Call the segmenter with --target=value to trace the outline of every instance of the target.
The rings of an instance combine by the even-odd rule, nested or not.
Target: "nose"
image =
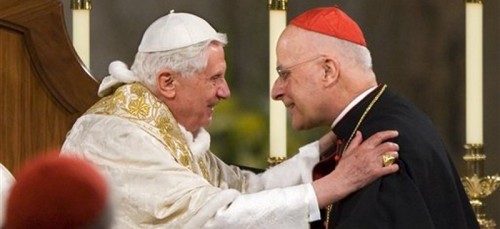
[[[279,78],[277,79],[276,79],[271,90],[271,95],[272,99],[277,100],[281,100],[283,96],[283,85]]]
[[[217,90],[217,96],[222,99],[225,99],[229,98],[231,94],[230,91],[229,87],[226,81],[224,81]]]

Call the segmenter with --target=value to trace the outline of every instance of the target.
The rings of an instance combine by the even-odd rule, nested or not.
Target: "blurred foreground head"
[[[108,186],[103,176],[90,164],[82,159],[71,157],[58,156],[58,152],[53,152],[30,161],[22,167],[16,177],[16,181],[11,190],[7,201],[6,214],[4,229],[29,229],[36,228],[40,229],[93,228],[110,228],[112,217],[110,206]]]

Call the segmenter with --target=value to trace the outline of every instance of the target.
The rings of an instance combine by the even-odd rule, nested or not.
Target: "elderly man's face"
[[[208,61],[207,66],[203,71],[196,73],[190,78],[180,78],[177,93],[179,100],[177,108],[173,111],[177,121],[185,127],[189,131],[195,133],[202,127],[208,126],[211,122],[214,108],[221,100],[230,97],[230,92],[225,77],[226,65],[223,47],[214,44],[209,47],[207,52],[208,56]]]
[[[286,107],[290,115],[293,128],[297,130],[307,129],[319,126],[324,122],[322,115],[322,101],[330,98],[323,98],[318,94],[324,89],[322,86],[322,80],[325,73],[322,64],[325,60],[325,56],[320,54],[309,48],[310,40],[307,39],[299,29],[292,27],[287,27],[279,39],[277,47],[277,68],[279,75],[272,88],[271,95],[274,100],[281,100]]]

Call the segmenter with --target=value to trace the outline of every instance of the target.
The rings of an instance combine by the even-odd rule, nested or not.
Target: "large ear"
[[[324,74],[323,79],[325,87],[328,87],[338,82],[339,81],[340,73],[340,62],[335,58],[327,55],[323,64]]]
[[[161,70],[157,75],[158,87],[159,93],[166,97],[167,98],[174,98],[176,94],[175,78],[177,74],[169,70]]]

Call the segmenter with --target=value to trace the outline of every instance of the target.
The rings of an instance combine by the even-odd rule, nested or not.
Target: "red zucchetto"
[[[106,211],[108,204],[108,189],[106,181],[92,165],[82,159],[74,157],[61,157],[55,152],[34,159],[21,168],[16,177],[16,181],[12,187],[7,201],[5,222],[4,229],[22,229],[26,228],[51,229],[82,228],[96,223]]]
[[[366,47],[367,46],[362,32],[357,23],[337,7],[322,7],[309,10],[301,14],[292,20],[289,24],[308,30],[331,36],[358,44]]]

